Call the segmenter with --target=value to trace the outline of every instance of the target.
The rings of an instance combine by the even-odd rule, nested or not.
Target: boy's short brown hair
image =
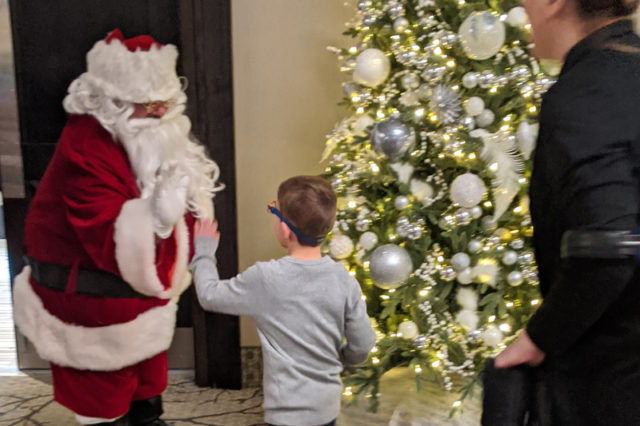
[[[301,175],[290,178],[280,184],[277,195],[280,212],[289,221],[305,236],[311,238],[323,238],[332,228],[335,220],[336,210],[336,197],[331,186],[322,177]],[[318,245],[305,242],[299,240],[301,245],[312,246]]]

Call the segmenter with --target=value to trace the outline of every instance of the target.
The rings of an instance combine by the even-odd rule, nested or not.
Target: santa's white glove
[[[176,224],[185,214],[187,205],[187,198],[188,176],[179,170],[176,162],[169,162],[168,164],[163,165],[157,178],[151,197],[151,207],[153,218],[153,222],[154,232],[161,238],[168,238],[171,234],[173,229]]]

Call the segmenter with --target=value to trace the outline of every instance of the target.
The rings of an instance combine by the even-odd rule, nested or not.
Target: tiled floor
[[[479,425],[479,409],[477,401],[470,401],[464,413],[452,419],[448,418],[448,410],[455,397],[443,394],[438,388],[426,386],[420,394],[414,390],[412,375],[405,370],[396,370],[385,376],[381,387],[383,394],[379,411],[374,414],[366,411],[366,402],[362,401],[358,406],[344,406],[338,421],[339,426],[374,426],[378,425],[403,426],[457,425],[464,426]],[[164,418],[169,424],[177,426],[198,425],[239,426],[263,425],[262,394],[260,388],[250,388],[239,391],[233,391],[196,387],[191,371],[176,372],[170,374],[170,386],[164,394],[165,412]],[[0,377],[0,426],[20,425],[65,426],[75,424],[73,415],[58,404],[52,401],[52,391],[47,371],[25,376]]]

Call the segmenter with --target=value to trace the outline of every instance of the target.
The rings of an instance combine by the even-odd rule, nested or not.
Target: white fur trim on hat
[[[177,248],[174,271],[171,280],[171,287],[166,291],[157,274],[157,269],[155,263],[156,249],[150,198],[143,199],[139,198],[125,202],[115,223],[114,239],[115,243],[115,256],[122,278],[135,290],[146,295],[162,298],[177,298],[186,288],[190,282],[190,276],[188,272],[189,240],[188,229],[183,218],[178,222],[175,228],[175,233]]]
[[[102,89],[106,96],[135,103],[166,100],[173,98],[181,89],[181,84],[176,72],[176,63],[178,52],[175,46],[171,45],[157,46],[153,44],[148,51],[138,50],[132,52],[118,40],[114,39],[108,43],[103,40],[97,42],[87,55],[87,72],[77,78]]]
[[[167,305],[154,307],[144,312],[131,321],[102,327],[86,327],[65,323],[47,311],[39,297],[33,290],[29,281],[31,267],[27,267],[15,278],[13,291],[14,303],[14,320],[19,329],[34,345],[40,357],[61,366],[84,370],[111,371],[126,367],[152,357],[168,349],[172,341],[175,325],[177,306],[172,300]]]

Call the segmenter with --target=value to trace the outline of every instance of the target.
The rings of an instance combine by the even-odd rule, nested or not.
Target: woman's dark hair
[[[609,17],[613,18],[620,17],[624,17],[633,14],[638,7],[640,0],[577,0],[578,11],[585,17]]]

